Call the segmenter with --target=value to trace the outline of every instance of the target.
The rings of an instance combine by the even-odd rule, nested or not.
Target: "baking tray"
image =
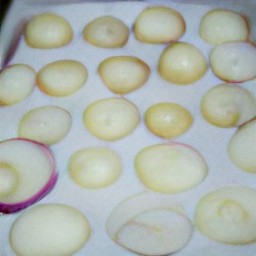
[[[180,12],[185,19],[187,27],[186,32],[180,40],[191,43],[198,47],[207,58],[213,47],[202,40],[198,34],[200,18],[209,10],[220,7],[238,11],[248,16],[253,27],[251,39],[255,40],[255,6],[253,1],[196,1],[108,1],[104,2],[90,1],[65,1],[61,3],[52,1],[15,1],[5,20],[0,37],[2,57],[3,58],[11,38],[12,31],[18,20],[41,12],[50,11],[60,14],[70,22],[74,32],[74,40],[67,46],[59,49],[45,50],[33,49],[27,46],[22,36],[17,50],[10,63],[24,63],[30,65],[37,71],[46,64],[56,60],[65,59],[75,59],[80,61],[87,67],[89,74],[86,84],[76,93],[67,97],[53,97],[43,94],[37,87],[30,96],[23,101],[17,104],[0,108],[0,140],[17,137],[17,127],[22,116],[30,109],[44,105],[56,105],[64,108],[71,113],[73,121],[71,130],[64,140],[50,147],[56,157],[57,167],[60,175],[57,183],[53,190],[37,204],[50,203],[64,203],[79,209],[85,214],[89,221],[92,229],[92,233],[89,241],[75,256],[87,255],[92,256],[106,255],[113,256],[125,256],[136,255],[115,244],[108,236],[105,229],[105,223],[110,213],[120,202],[128,197],[144,191],[149,191],[139,180],[136,176],[133,164],[136,153],[142,148],[150,145],[170,142],[153,135],[148,131],[143,121],[143,115],[148,107],[158,102],[175,102],[182,105],[192,113],[194,120],[193,126],[184,134],[172,140],[190,145],[197,149],[205,158],[209,167],[209,173],[202,183],[186,192],[168,195],[161,195],[181,204],[189,218],[193,221],[196,204],[203,195],[209,191],[228,185],[241,185],[256,188],[256,177],[237,168],[227,157],[227,143],[237,128],[218,128],[206,122],[200,113],[200,101],[205,92],[213,86],[224,82],[213,74],[210,68],[200,80],[191,85],[179,86],[171,84],[161,78],[157,71],[157,63],[160,55],[166,45],[153,45],[140,43],[135,39],[132,28],[136,16],[145,8],[152,5],[163,5],[168,6]],[[82,120],[82,114],[87,105],[99,99],[116,96],[105,87],[97,73],[98,64],[107,57],[118,55],[131,55],[142,59],[150,66],[151,70],[150,78],[142,88],[123,96],[134,103],[138,108],[142,118],[140,124],[132,134],[120,140],[113,142],[103,141],[92,136],[84,127]],[[79,149],[93,146],[107,146],[120,154],[124,165],[121,177],[113,184],[106,188],[94,190],[84,189],[76,185],[70,178],[67,171],[67,165],[70,155]],[[128,43],[122,48],[114,49],[103,49],[97,48],[85,42],[82,38],[82,30],[89,21],[101,15],[113,15],[123,20],[130,29],[130,35]],[[186,247],[173,255],[180,256],[256,256],[256,243],[239,246],[225,245],[211,240],[195,229],[192,238]],[[13,214],[0,216],[0,256],[15,256],[10,246],[8,237],[10,226],[21,212]]]

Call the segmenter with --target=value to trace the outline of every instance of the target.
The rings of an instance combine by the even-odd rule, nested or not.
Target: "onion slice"
[[[101,16],[94,19],[87,24],[86,25],[83,31],[83,36],[84,40],[93,45],[97,47],[104,48],[118,48],[122,47],[127,43],[129,36],[129,29],[125,23],[121,20],[113,16]]]
[[[232,137],[229,142],[227,152],[228,150],[228,155],[232,162],[238,167],[244,171],[246,171],[253,174],[256,174],[256,118],[255,118],[240,127]]]
[[[56,106],[40,106],[42,107],[37,107],[30,110],[24,115],[20,121],[18,130],[19,136],[25,138],[37,141],[46,144],[54,144],[60,142],[68,133],[71,127],[72,123],[72,117],[68,111],[60,107]]]
[[[136,106],[131,102],[123,98],[113,97],[109,98],[101,99],[92,103],[84,110],[83,117],[84,124],[91,134],[103,140],[109,141],[113,141],[121,139],[127,136],[133,132],[138,125],[140,121],[140,115],[138,110]]]
[[[219,127],[230,127],[239,126],[250,120],[256,116],[256,99],[255,95],[248,90],[243,86],[235,84],[228,83],[226,84],[221,84],[213,87],[209,90],[206,93],[203,97],[201,103],[201,111],[205,119],[212,124]]]
[[[228,42],[219,45],[214,48],[211,53],[210,58],[210,65],[212,70],[216,76],[225,81],[230,82],[242,82],[250,80],[256,78],[256,47],[252,43],[244,42]]]
[[[188,243],[193,233],[193,229],[190,221],[186,216],[182,208],[167,197],[158,195],[154,193],[150,193],[146,192],[129,197],[117,205],[111,213],[106,224],[106,229],[110,237],[118,244],[131,251],[144,255],[166,255],[181,249]]]
[[[90,237],[90,226],[88,221],[82,212],[75,208],[64,204],[41,204],[26,210],[18,217],[11,227],[10,236],[10,241],[12,248],[17,255],[35,256],[33,255],[42,256],[55,256],[72,255],[83,247]]]
[[[193,45],[189,43],[183,42],[175,42],[169,45],[162,53],[159,59],[158,68],[159,73],[161,77],[171,83],[179,85],[185,85],[192,84],[203,77],[206,72],[208,68],[207,60],[203,54],[198,48]]]
[[[225,187],[210,192],[201,198],[196,208],[195,223],[198,229],[210,238],[223,243],[230,244],[244,244],[251,243],[256,241],[256,190],[248,187],[236,186]]]
[[[54,13],[42,13],[31,18],[28,23],[25,29],[25,38],[26,42],[29,46],[33,48],[44,49],[48,49],[59,48],[65,46],[69,44],[73,38],[73,30],[68,20],[61,16]]]
[[[98,68],[98,72],[104,84],[113,92],[117,94],[124,94],[129,93],[138,89],[143,86],[148,79],[150,74],[150,69],[148,65],[142,60],[138,58],[131,56],[116,56],[107,58],[101,62]]]
[[[134,31],[136,39],[144,43],[158,44],[165,43],[178,40],[181,36],[182,37],[186,30],[186,24],[184,19],[182,15],[177,11],[171,8],[162,6],[154,6],[145,9],[138,15],[135,21],[134,26]]]
[[[198,151],[188,145],[177,143],[172,143],[170,144],[159,144],[146,147],[137,153],[134,163],[135,165],[136,174],[143,184],[154,191],[162,193],[177,193],[186,191],[198,185],[203,181],[207,174],[208,170],[207,164],[205,160]]]
[[[192,126],[193,122],[193,117],[187,109],[180,105],[175,103],[167,102],[161,102],[153,105],[148,108],[144,115],[144,120],[147,127],[152,133],[158,136],[166,139],[170,139],[178,136],[184,133]]]
[[[33,91],[35,87],[36,81],[36,72],[31,66],[24,64],[15,64],[8,66],[0,71],[0,105],[12,105],[22,101],[26,99]]]
[[[68,167],[69,172],[70,176],[75,183],[84,188],[95,188],[99,189],[110,185],[116,181],[120,177],[122,170],[122,164],[121,157],[114,151],[109,148],[105,147],[90,147],[81,149],[72,154],[69,160]]]
[[[236,12],[230,10],[220,9],[216,9],[210,11],[205,14],[201,20],[200,25],[200,36],[207,42],[211,44],[219,44],[232,41],[246,41],[249,36],[249,27],[246,18]]]
[[[57,181],[58,175],[56,169],[54,156],[50,150],[46,145],[30,140],[18,138],[5,140],[0,142],[0,177],[1,183],[6,185],[0,187],[0,213],[13,213],[21,210],[33,204],[41,199],[51,191]]]
[[[40,69],[37,75],[37,85],[40,90],[46,94],[51,96],[60,97],[65,97],[73,94],[82,88],[86,82],[88,77],[88,71],[86,67],[80,62],[75,60],[67,59],[65,60],[60,60],[49,63]]]

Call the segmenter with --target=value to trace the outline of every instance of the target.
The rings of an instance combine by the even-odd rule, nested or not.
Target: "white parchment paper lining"
[[[156,102],[175,102],[187,108],[192,114],[194,118],[194,123],[191,129],[183,135],[173,140],[191,145],[199,151],[205,158],[209,166],[209,174],[201,184],[187,192],[173,195],[163,195],[182,205],[188,216],[192,221],[197,202],[205,193],[214,189],[228,185],[243,185],[256,188],[256,177],[240,170],[228,159],[226,151],[228,142],[236,129],[224,129],[215,127],[207,123],[200,114],[200,103],[202,96],[209,88],[222,82],[209,69],[204,77],[192,85],[184,86],[176,86],[165,81],[157,74],[157,64],[160,54],[167,45],[153,45],[140,43],[135,39],[132,28],[136,16],[147,6],[160,4],[169,6],[180,12],[185,19],[187,27],[186,34],[179,40],[191,43],[198,47],[208,59],[212,46],[204,42],[198,35],[198,30],[200,19],[206,12],[215,7],[205,4],[192,4],[167,1],[133,2],[123,2],[97,3],[46,4],[23,7],[17,6],[15,11],[19,14],[19,8],[24,8],[31,14],[47,11],[53,11],[65,17],[70,23],[74,31],[74,38],[71,44],[63,48],[51,50],[44,50],[32,49],[27,46],[22,38],[19,48],[11,63],[25,63],[30,65],[37,71],[49,62],[62,59],[73,59],[81,61],[87,68],[89,72],[89,78],[81,90],[71,96],[63,98],[51,97],[44,94],[36,88],[26,100],[15,105],[0,108],[1,123],[0,128],[0,140],[16,137],[19,121],[26,112],[35,107],[46,105],[55,105],[63,107],[71,113],[73,121],[71,131],[63,141],[51,147],[55,155],[60,176],[57,184],[53,191],[38,203],[63,203],[71,205],[81,210],[88,217],[92,230],[92,234],[88,243],[75,255],[80,256],[84,255],[93,256],[105,255],[112,256],[121,256],[135,255],[114,243],[107,235],[105,228],[105,223],[112,209],[120,202],[127,197],[147,190],[140,182],[134,172],[133,161],[137,152],[144,147],[154,144],[169,142],[151,134],[146,128],[143,122],[143,115],[147,108]],[[104,142],[92,136],[84,127],[82,121],[82,113],[89,104],[99,99],[116,96],[105,87],[97,73],[97,68],[100,62],[107,57],[118,55],[132,55],[140,58],[151,67],[151,76],[147,83],[140,89],[124,96],[138,107],[142,118],[140,124],[132,134],[121,140],[114,142]],[[118,181],[110,187],[99,190],[89,190],[78,187],[69,177],[67,171],[67,165],[70,155],[79,149],[92,146],[106,146],[118,152],[122,158],[124,167],[122,175]],[[130,39],[124,48],[108,50],[94,47],[83,40],[81,34],[84,27],[90,20],[102,15],[113,15],[123,20],[130,29]],[[192,239],[186,247],[174,255],[181,256],[256,256],[256,244],[241,246],[228,246],[210,240],[195,229]],[[14,255],[9,244],[8,235],[10,226],[20,213],[0,216],[0,256],[10,256]],[[228,6],[229,9],[237,9],[250,16],[252,8],[233,4]]]

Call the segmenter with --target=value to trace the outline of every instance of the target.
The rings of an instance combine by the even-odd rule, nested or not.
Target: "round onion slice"
[[[256,77],[256,47],[252,44],[245,42],[228,42],[219,45],[214,48],[210,56],[210,64],[213,71],[219,78],[225,81],[232,82],[241,82],[246,81],[252,79]]]
[[[121,174],[122,168],[122,164],[120,156],[114,151],[109,148],[105,147],[90,147],[79,150],[72,154],[69,160],[68,167],[69,173],[74,182],[80,186],[86,188],[102,188],[110,185],[118,179]]]
[[[112,141],[124,138],[133,132],[138,125],[140,120],[139,112],[136,106],[131,102],[123,98],[112,97],[114,98],[107,98],[96,101],[92,103],[84,110],[83,117],[84,124],[87,129],[95,136],[103,140]]]
[[[175,103],[167,102],[160,102],[149,107],[144,115],[144,120],[147,127],[152,133],[158,136],[163,138],[170,139],[178,136],[184,133],[192,126],[193,122],[193,118],[191,114],[187,109],[180,105]]]
[[[90,228],[88,220],[80,211],[73,207],[62,204],[43,204],[32,207],[24,211],[16,220],[11,227],[10,236],[10,242],[13,249],[17,255],[36,256],[55,256],[72,255],[83,247],[89,238],[90,236]]]
[[[97,18],[88,23],[85,27],[83,31],[83,36],[84,40],[93,45],[98,47],[105,48],[117,48],[122,47],[127,43],[129,36],[129,29],[123,21],[113,16],[101,16]]]
[[[142,60],[132,56],[113,56],[115,57],[110,57],[106,59],[101,62],[98,68],[98,72],[104,84],[113,92],[117,94],[125,94],[136,90],[144,85],[148,78],[150,74],[150,69],[148,65]]]
[[[106,224],[106,229],[110,237],[118,244],[131,251],[144,255],[167,255],[183,248],[189,241],[192,235],[193,229],[190,221],[180,206],[174,204],[170,198],[151,193],[145,192],[128,198],[121,202],[111,213]]]
[[[73,31],[71,26],[67,20],[61,16],[54,13],[42,13],[31,18],[26,27],[25,32],[25,39],[27,43],[30,47],[43,49],[47,49],[58,48],[66,45],[70,43],[73,37]]]
[[[40,107],[34,108],[29,111],[24,115],[20,121],[18,130],[19,136],[25,138],[37,141],[46,144],[54,144],[60,142],[68,133],[71,127],[72,123],[72,118],[69,112],[61,107],[55,106],[42,106]]]
[[[196,227],[206,235],[213,239],[223,243],[232,244],[244,244],[251,243],[256,241],[256,190],[248,187],[242,187],[238,186],[236,187],[224,187],[206,194],[199,202],[196,209],[195,220]]]
[[[207,121],[219,127],[230,127],[239,126],[243,124],[251,119],[256,116],[256,97],[248,90],[242,86],[234,84],[222,84],[215,86],[206,92],[202,99],[201,106],[201,110],[203,115]]]
[[[185,21],[183,17],[180,13],[175,10],[168,7],[160,6],[153,6],[155,7],[150,7],[143,10],[138,16],[135,21],[134,28],[135,37],[140,41],[146,43],[166,43],[172,41],[178,40],[184,34],[186,29],[186,25]]]
[[[36,74],[35,70],[31,67],[27,65],[23,64],[16,64],[9,66],[4,69],[0,72],[0,105],[10,105],[15,104],[23,100],[29,96],[35,88],[36,80]]]
[[[216,9],[210,11],[205,14],[201,21],[200,26],[200,36],[207,42],[213,44],[219,44],[230,41],[244,41],[248,39],[249,33],[249,28],[246,19],[238,13],[230,10],[220,9]]]
[[[229,142],[228,147],[228,154],[230,158],[235,164],[237,166],[243,170],[252,173],[256,174],[256,118],[255,118],[242,126],[238,129]]]
[[[198,48],[193,45],[189,43],[183,42],[175,42],[167,47],[163,52],[160,57],[158,67],[159,74],[166,80],[172,83],[180,85],[184,85],[191,84],[203,77],[207,70],[208,66],[206,59],[203,54]]]
[[[184,144],[174,143],[169,144],[160,144],[147,147],[143,149],[136,155],[135,162],[135,166],[136,172],[140,180],[149,188],[157,192],[164,193],[179,193],[190,189],[198,185],[204,179],[207,174],[208,167],[203,157],[194,149],[190,146]]]
[[[57,181],[58,175],[56,169],[54,157],[48,146],[31,140],[17,138],[6,140],[0,142],[0,177],[1,183],[6,185],[0,188],[0,212],[5,213],[13,213],[21,210],[33,204],[48,194],[52,189]]]
[[[40,69],[37,75],[37,84],[40,90],[48,95],[58,97],[63,97],[71,95],[80,90],[82,86],[86,83],[88,76],[88,71],[86,67],[80,62],[75,60],[60,60],[49,63]]]

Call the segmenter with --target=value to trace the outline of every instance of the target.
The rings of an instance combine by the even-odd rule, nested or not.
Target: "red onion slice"
[[[10,184],[8,188],[0,187],[0,212],[8,214],[16,212],[28,207],[41,199],[51,191],[56,183],[58,178],[58,173],[56,169],[55,159],[49,147],[43,144],[30,140],[17,138],[5,140],[0,142],[0,173],[1,183],[6,184]]]

